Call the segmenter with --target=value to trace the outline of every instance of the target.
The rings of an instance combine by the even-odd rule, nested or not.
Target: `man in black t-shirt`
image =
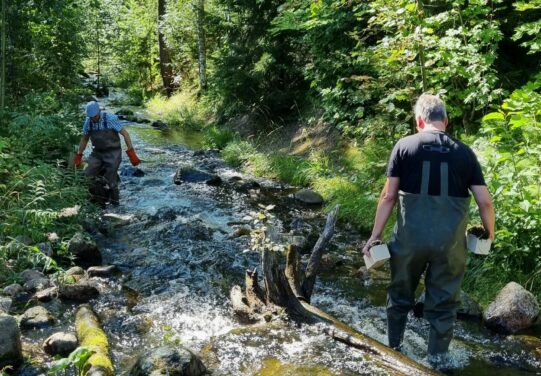
[[[488,231],[490,240],[494,239],[494,224],[495,220],[491,197],[487,189],[480,166],[474,153],[468,146],[450,137],[445,131],[448,121],[444,103],[437,96],[423,95],[417,101],[415,112],[418,133],[399,140],[392,151],[387,170],[387,180],[379,200],[372,234],[362,251],[368,256],[371,242],[379,239],[397,200],[397,223],[388,246],[391,254],[391,282],[388,289],[387,316],[389,347],[400,349],[406,324],[408,312],[413,308],[416,288],[423,273],[425,273],[425,292],[424,315],[431,325],[428,343],[429,360],[436,363],[447,353],[459,304],[460,288],[465,268],[466,248],[465,232],[471,190],[477,203],[484,228]]]

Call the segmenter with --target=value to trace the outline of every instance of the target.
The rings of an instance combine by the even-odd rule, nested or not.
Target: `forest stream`
[[[97,278],[101,295],[92,302],[111,343],[112,358],[117,374],[125,374],[143,351],[160,346],[180,344],[198,353],[214,375],[373,375],[386,373],[366,360],[362,352],[335,341],[324,333],[320,324],[299,324],[282,320],[256,325],[242,325],[234,318],[229,299],[229,291],[234,284],[243,284],[245,269],[258,267],[260,261],[258,252],[249,250],[250,236],[231,237],[236,228],[250,224],[244,219],[249,212],[259,210],[258,204],[273,204],[278,226],[284,233],[294,230],[312,245],[325,224],[325,215],[320,207],[307,207],[290,196],[295,189],[277,182],[248,176],[227,166],[218,152],[202,150],[201,135],[196,132],[156,129],[147,124],[129,123],[129,131],[142,162],[140,167],[145,176],[134,176],[134,170],[125,157],[121,169],[121,205],[117,208],[106,208],[102,214],[103,222],[95,224],[93,235],[103,253],[103,265],[114,265],[121,271],[112,279]],[[386,343],[385,290],[388,281],[388,270],[378,271],[362,278],[357,271],[362,264],[360,256],[361,236],[346,224],[340,223],[329,247],[330,266],[318,279],[311,303],[382,343]],[[458,321],[451,349],[454,375],[540,375],[541,355],[528,346],[528,336],[540,338],[540,326],[518,336],[505,336],[492,333],[479,321]],[[426,344],[428,322],[411,316],[406,330],[404,353],[418,362],[426,364]],[[217,186],[186,182],[175,186],[173,178],[179,166],[186,164],[219,176],[223,182]],[[72,319],[75,306],[54,303],[49,309],[55,312],[64,326],[73,328]],[[39,345],[54,329],[26,333],[26,340]],[[142,109],[129,107],[140,117],[153,117]],[[115,112],[118,108],[109,107],[106,111]],[[108,100],[102,100],[102,105],[108,106]]]

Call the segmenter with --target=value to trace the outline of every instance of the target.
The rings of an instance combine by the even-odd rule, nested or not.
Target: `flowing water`
[[[245,252],[249,247],[249,237],[230,238],[231,234],[249,212],[258,209],[258,204],[275,204],[278,226],[286,231],[293,227],[303,227],[311,241],[323,227],[325,216],[317,209],[304,207],[288,196],[290,189],[274,182],[259,179],[260,190],[238,190],[239,182],[255,180],[227,167],[216,152],[199,150],[201,138],[197,134],[158,130],[143,124],[130,124],[128,128],[142,162],[143,177],[129,176],[130,168],[126,157],[122,165],[121,206],[103,211],[108,223],[97,226],[95,236],[104,254],[104,264],[116,264],[123,273],[114,280],[100,280],[101,296],[93,303],[110,338],[113,358],[118,374],[126,373],[139,354],[152,347],[181,344],[199,353],[215,375],[374,375],[386,374],[364,358],[363,353],[334,341],[324,334],[320,325],[297,324],[280,320],[263,325],[243,326],[234,319],[228,296],[233,284],[242,284],[245,270],[259,266],[259,255],[252,251]],[[385,343],[385,289],[388,274],[382,272],[363,282],[355,272],[362,264],[358,251],[361,238],[353,230],[341,224],[329,248],[340,266],[318,279],[312,303],[374,339]],[[459,322],[451,348],[453,375],[522,375],[541,374],[541,355],[523,341],[491,333],[478,322]],[[406,333],[405,354],[424,364],[428,329],[426,321],[411,317]],[[197,183],[173,184],[173,177],[179,165],[189,164],[220,175],[225,183],[218,187]],[[541,331],[537,329],[529,333],[538,345]],[[67,321],[73,313],[73,308],[64,308],[63,316]]]

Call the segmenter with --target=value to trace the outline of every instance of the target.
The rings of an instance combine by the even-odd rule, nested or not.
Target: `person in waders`
[[[415,300],[414,294],[423,273],[425,274],[425,289],[424,316],[430,323],[428,343],[428,360],[435,368],[445,368],[457,310],[460,304],[460,290],[465,269],[466,251],[466,240],[465,236],[471,190],[477,204],[483,225],[493,241],[495,216],[491,196],[487,189],[479,162],[471,149],[445,132],[448,120],[444,103],[436,96],[424,94],[418,99],[415,109],[415,117],[418,133],[400,139],[394,147],[388,163],[387,178],[378,203],[372,234],[363,249],[364,254],[369,255],[371,242],[380,240],[386,223],[397,201],[397,222],[388,245],[390,254],[391,280],[388,290],[387,307],[388,346],[400,351],[406,325],[408,312],[413,308]]]
[[[80,168],[82,161],[82,156],[89,140],[92,142],[93,149],[88,159],[85,174],[89,179],[91,197],[92,201],[104,206],[108,202],[113,205],[119,205],[119,185],[120,179],[118,173],[122,152],[119,134],[123,136],[127,148],[126,152],[132,165],[136,166],[141,162],[136,154],[129,134],[116,115],[105,112],[101,112],[99,102],[91,101],[86,106],[86,119],[83,126],[83,134],[74,162],[75,167]]]

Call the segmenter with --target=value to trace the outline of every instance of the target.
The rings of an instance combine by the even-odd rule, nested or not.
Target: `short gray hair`
[[[415,112],[416,120],[419,116],[424,122],[431,121],[444,121],[447,117],[446,109],[445,104],[438,96],[427,94],[422,94],[418,99],[415,106]]]

